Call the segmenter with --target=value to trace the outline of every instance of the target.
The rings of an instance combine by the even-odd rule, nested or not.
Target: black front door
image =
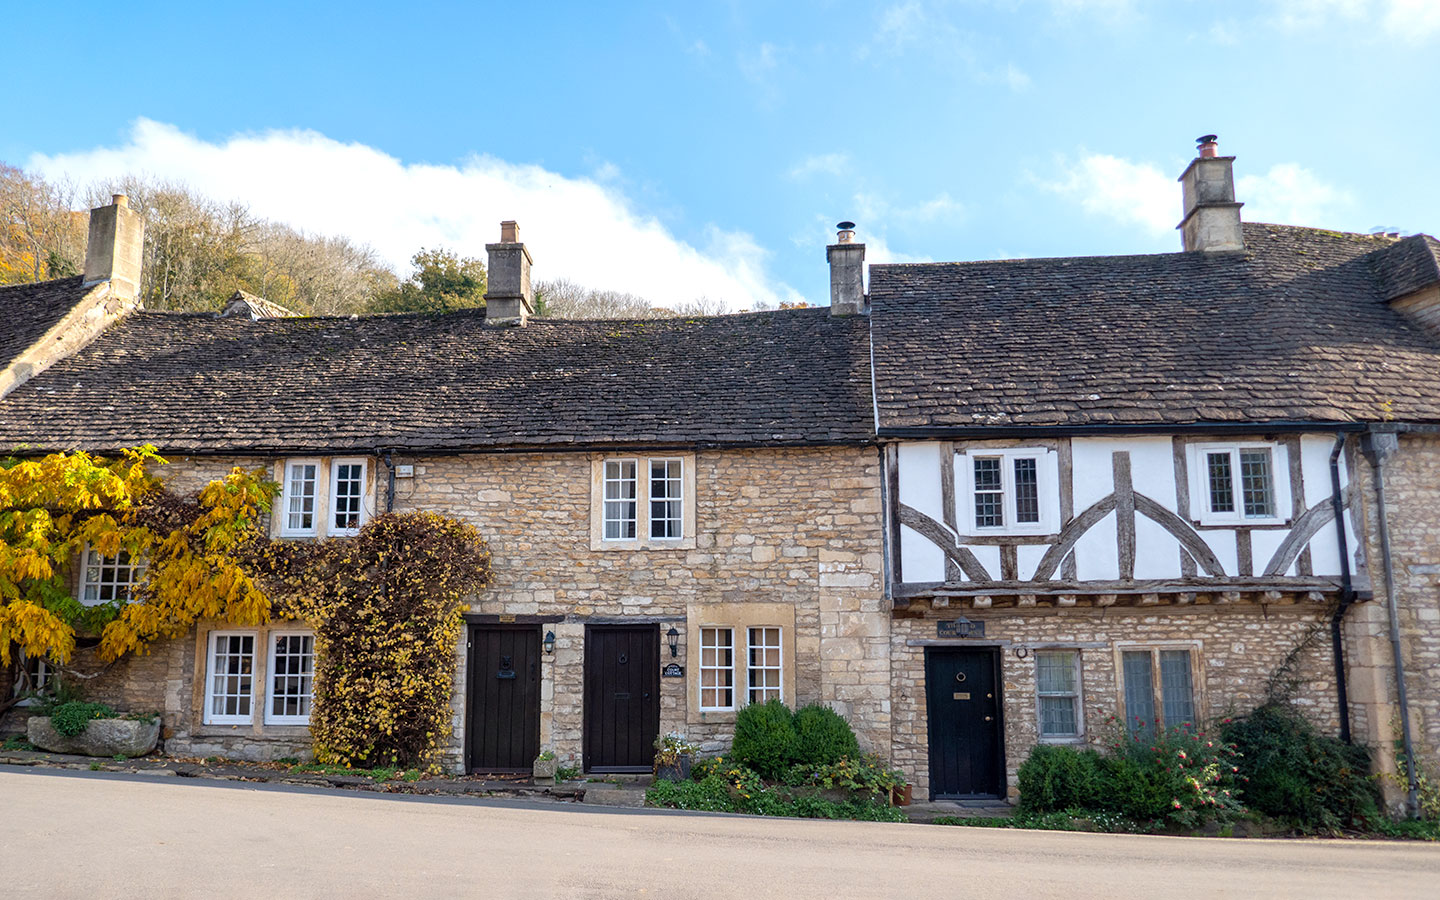
[[[466,736],[469,767],[472,772],[530,772],[540,747],[540,634],[535,626],[476,626],[471,628],[468,666],[469,680],[469,711]]]
[[[646,772],[651,771],[659,725],[659,627],[652,624],[639,626],[589,626],[586,633],[584,691],[584,758],[586,771],[594,772]]]
[[[1004,796],[1003,730],[997,672],[999,665],[998,651],[991,649],[932,648],[926,648],[926,692],[928,715],[931,799],[987,798]]]

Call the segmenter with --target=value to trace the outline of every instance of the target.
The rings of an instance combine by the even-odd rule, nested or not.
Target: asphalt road
[[[623,810],[594,810],[574,805],[393,797],[107,774],[0,769],[0,897],[472,897],[837,898],[864,897],[1146,898],[1249,897],[1440,898],[1440,845],[1397,842],[1238,840],[1093,835],[908,825],[782,820]]]

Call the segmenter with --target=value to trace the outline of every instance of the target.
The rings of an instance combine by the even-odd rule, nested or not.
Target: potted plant
[[[656,752],[654,760],[653,771],[656,779],[680,782],[690,778],[694,755],[699,749],[698,745],[688,741],[677,732],[670,732],[658,738],[655,743]]]
[[[555,778],[558,765],[558,760],[554,751],[546,747],[536,758],[533,764],[532,772],[534,781],[538,784],[543,783],[555,784]]]

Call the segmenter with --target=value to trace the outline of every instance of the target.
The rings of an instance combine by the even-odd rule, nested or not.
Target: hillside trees
[[[462,309],[483,307],[487,283],[484,263],[478,259],[462,257],[444,248],[421,249],[410,259],[414,272],[396,287],[376,292],[370,304],[371,311],[384,313],[415,312],[443,313]]]
[[[88,223],[85,214],[71,211],[76,201],[74,189],[64,184],[53,184],[0,161],[0,285],[38,281],[80,274],[83,268]]]

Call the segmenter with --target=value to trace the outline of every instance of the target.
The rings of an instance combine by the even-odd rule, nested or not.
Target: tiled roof
[[[39,339],[83,298],[86,292],[82,285],[82,276],[49,281],[0,287],[0,369],[7,365]]]
[[[152,442],[169,451],[347,451],[387,447],[434,450],[612,445],[793,445],[863,442],[874,436],[865,317],[834,318],[823,308],[656,321],[559,321],[533,318],[527,328],[487,328],[480,310],[438,315],[271,319],[171,313],[135,313],[71,358],[63,360],[0,402],[0,449],[104,449]]]
[[[1385,304],[1386,294],[1375,269],[1415,272],[1413,265],[1393,266],[1388,253],[1411,253],[1417,242],[1283,226],[1246,224],[1244,253],[1208,255],[1200,253],[872,266],[870,278],[879,431],[1018,427],[1305,421],[1440,421],[1440,344]],[[1390,280],[1397,285],[1415,276],[1398,274]]]
[[[1405,238],[1374,258],[1374,268],[1384,299],[1392,300],[1426,287],[1440,281],[1440,241],[1423,234]]]

